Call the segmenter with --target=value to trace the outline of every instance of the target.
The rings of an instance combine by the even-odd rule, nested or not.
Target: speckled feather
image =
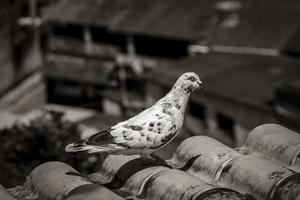
[[[202,84],[197,74],[190,72],[184,74],[178,79],[169,93],[149,108],[135,116],[125,121],[119,123],[111,127],[110,129],[99,132],[89,138],[88,139],[72,143],[66,147],[66,151],[74,153],[78,152],[87,151],[87,153],[106,152],[114,154],[149,154],[157,150],[165,145],[173,139],[178,133],[183,124],[185,109],[191,92],[196,89]]]

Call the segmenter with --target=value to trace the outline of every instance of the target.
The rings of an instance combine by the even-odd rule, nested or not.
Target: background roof
[[[149,75],[149,78],[162,84],[170,87],[181,74],[188,71],[193,71],[199,74],[204,83],[205,88],[204,92],[212,93],[222,97],[230,98],[250,104],[261,105],[273,100],[274,96],[273,91],[274,87],[281,81],[295,81],[299,79],[300,69],[300,62],[293,59],[281,57],[272,57],[252,55],[231,54],[215,53],[209,53],[181,60],[175,64],[171,65],[166,69],[159,70]]]
[[[85,1],[79,0],[62,0],[47,10],[44,16],[44,18],[48,21],[68,23],[82,24],[102,26],[108,26],[113,23],[125,14],[128,10],[133,4],[134,0],[83,0]]]
[[[265,0],[257,0],[253,1],[245,0],[241,0],[241,8],[236,11],[240,19],[240,23],[231,28],[226,28],[217,23],[218,13],[216,6],[217,0],[187,0],[183,1],[177,0],[115,0],[63,0],[55,5],[46,12],[45,16],[45,20],[66,23],[85,24],[99,26],[105,26],[113,31],[141,35],[145,35],[155,37],[166,37],[180,40],[184,40],[208,44],[232,46],[241,46],[274,49],[281,49],[292,36],[299,25],[300,12],[298,12],[300,5],[296,0],[290,0],[286,1],[280,0],[271,3]]]
[[[112,27],[113,30],[122,31],[138,34],[142,34],[175,38],[189,40],[197,40],[202,37],[209,24],[210,19],[213,14],[213,8],[215,0],[205,1],[191,0],[182,1],[178,0],[156,0],[152,1],[140,1],[129,14],[118,23]]]

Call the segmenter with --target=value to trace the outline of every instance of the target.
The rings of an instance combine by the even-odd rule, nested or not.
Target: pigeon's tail
[[[105,153],[103,152],[112,153],[116,153],[121,151],[124,150],[124,147],[122,147],[116,144],[106,144],[98,145],[86,144],[84,140],[76,142],[70,144],[66,146],[65,151],[69,153],[80,154],[84,154],[101,153]]]

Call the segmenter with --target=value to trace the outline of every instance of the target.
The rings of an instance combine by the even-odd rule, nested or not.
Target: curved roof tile
[[[246,144],[238,149],[233,149],[207,136],[196,136],[184,140],[174,153],[172,159],[158,162],[148,158],[141,158],[137,156],[110,155],[105,158],[98,171],[85,177],[68,165],[60,162],[50,162],[42,164],[33,170],[28,178],[30,187],[42,198],[46,200],[59,199],[66,199],[70,200],[85,199],[91,200],[96,198],[107,199],[121,199],[125,197],[129,199],[151,199],[222,200],[228,199],[239,200],[273,200],[300,199],[300,174],[297,169],[298,164],[297,159],[299,153],[298,149],[300,136],[296,133],[277,124],[266,124],[258,127],[249,133]],[[5,194],[4,190],[0,188],[0,194]]]
[[[199,177],[199,176],[206,180],[211,181],[218,179],[223,168],[235,159],[242,155],[233,149],[212,138],[205,136],[196,136],[187,139],[183,141],[174,154],[171,160],[168,161],[173,167],[178,168],[182,168],[183,165],[187,166],[186,163],[192,159],[195,158],[189,169],[186,169],[189,173]]]
[[[78,172],[70,166],[64,163],[60,162],[47,162],[35,168],[31,173],[29,177],[31,187],[34,191],[38,193],[40,197],[47,200],[58,199],[67,199],[74,200],[79,198],[77,197],[84,194],[84,199],[89,200],[95,199],[95,195],[101,195],[102,199],[111,200],[119,200],[123,199],[107,189],[102,186],[93,184],[86,179]]]
[[[276,124],[265,124],[255,128],[255,129],[250,132],[246,141],[245,147],[247,147],[252,154],[256,152],[262,155],[270,157],[279,161],[286,165],[291,167],[295,170],[299,171],[300,169],[299,157],[300,153],[300,138],[298,133]]]

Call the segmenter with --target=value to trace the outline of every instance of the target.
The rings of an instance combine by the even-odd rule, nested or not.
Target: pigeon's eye
[[[188,80],[189,80],[193,82],[197,79],[196,78],[192,76],[187,79]]]

